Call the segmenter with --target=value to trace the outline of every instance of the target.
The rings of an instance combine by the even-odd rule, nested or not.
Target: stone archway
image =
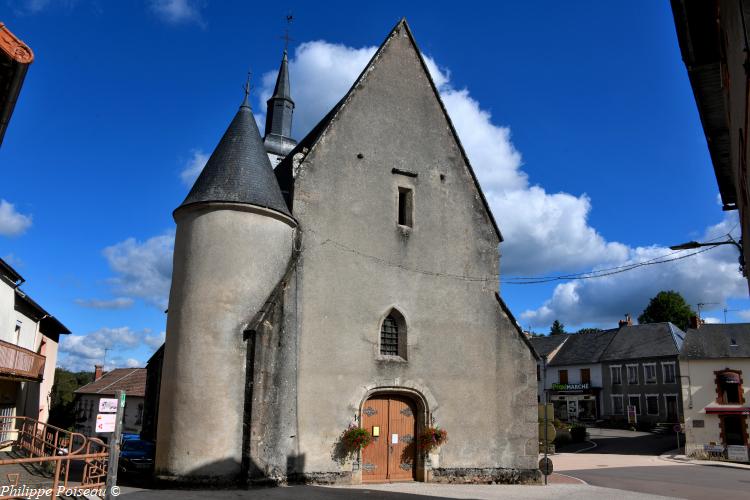
[[[429,408],[425,397],[415,390],[401,387],[383,387],[369,390],[362,400],[359,413],[360,425],[374,435],[373,443],[362,451],[359,458],[359,472],[352,477],[355,482],[429,481],[427,465],[417,448],[417,436],[429,422]]]

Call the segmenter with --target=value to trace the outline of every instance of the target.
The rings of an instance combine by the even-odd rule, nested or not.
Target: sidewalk
[[[687,456],[679,449],[675,449],[660,455],[659,459],[677,463],[681,463],[698,465],[726,467],[750,470],[750,464],[743,464],[739,463],[710,460],[701,460],[693,459]]]
[[[631,500],[666,499],[671,497],[658,496],[581,484],[556,484],[545,486],[503,485],[459,485],[410,482],[406,483],[375,484],[364,486],[300,486],[245,490],[191,491],[183,490],[140,490],[133,488],[122,488],[120,498],[127,500],[160,500],[165,499],[188,500],[218,499],[237,500],[243,499],[262,500],[289,500],[293,499],[318,500],[362,498],[373,500],[417,500],[421,498],[468,499],[491,500],[497,499],[524,500],[529,499],[547,500],[551,498],[574,498],[578,500]]]

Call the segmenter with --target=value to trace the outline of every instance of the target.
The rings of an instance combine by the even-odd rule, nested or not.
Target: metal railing
[[[46,358],[44,356],[5,341],[0,341],[0,373],[34,380],[41,381],[43,377]]]
[[[15,434],[15,438],[0,443],[0,449],[11,447],[16,452],[27,456],[0,460],[0,467],[14,465],[38,467],[41,476],[44,468],[55,469],[51,477],[45,477],[50,483],[51,498],[58,498],[61,492],[72,489],[104,489],[106,481],[109,449],[99,438],[86,437],[82,434],[69,431],[25,417],[0,417],[0,426],[6,434]],[[17,494],[5,495],[0,493],[0,500],[17,498]],[[24,485],[17,484],[21,475],[15,473],[16,484],[9,485],[21,489]],[[83,466],[72,470],[71,463]],[[8,473],[8,480],[12,481],[13,473]],[[0,476],[0,481],[6,479]]]

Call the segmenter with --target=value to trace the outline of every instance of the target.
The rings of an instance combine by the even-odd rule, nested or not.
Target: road
[[[626,431],[606,436],[595,436],[591,438],[597,447],[577,453],[560,453],[554,457],[555,471],[583,480],[592,485],[644,493],[691,499],[721,498],[726,499],[746,499],[750,497],[750,469],[739,469],[715,465],[698,465],[668,461],[658,456],[676,447],[676,439],[674,435],[633,434],[631,438]]]
[[[672,466],[601,467],[596,469],[568,471],[565,474],[581,479],[592,485],[674,497],[701,500],[714,498],[729,499],[746,499],[750,497],[750,470],[723,467],[686,464]]]

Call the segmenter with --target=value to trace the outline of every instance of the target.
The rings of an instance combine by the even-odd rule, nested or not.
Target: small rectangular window
[[[610,367],[612,383],[613,385],[617,384],[621,384],[621,366],[612,366]]]
[[[664,380],[664,383],[676,383],[675,362],[669,362],[667,363],[662,363]]]
[[[559,373],[559,383],[562,384],[568,384],[568,374],[567,370],[559,370],[558,375]]]
[[[644,364],[644,376],[646,384],[657,384],[656,368],[656,364]]]
[[[412,227],[413,225],[413,190],[408,188],[400,187],[398,189],[398,224],[403,226]]]
[[[584,368],[580,369],[581,383],[584,384],[589,384],[591,381],[590,369],[587,368],[583,369]]]
[[[636,385],[639,383],[638,378],[638,369],[637,365],[627,365],[628,384],[632,385]]]
[[[623,397],[620,395],[612,395],[612,402],[613,414],[617,415],[621,415],[624,413],[623,406]]]
[[[629,405],[635,407],[635,411],[637,415],[641,415],[640,402],[640,395],[629,395],[628,400]]]
[[[648,415],[658,415],[659,413],[658,395],[646,395],[646,407],[647,405],[646,411]]]

